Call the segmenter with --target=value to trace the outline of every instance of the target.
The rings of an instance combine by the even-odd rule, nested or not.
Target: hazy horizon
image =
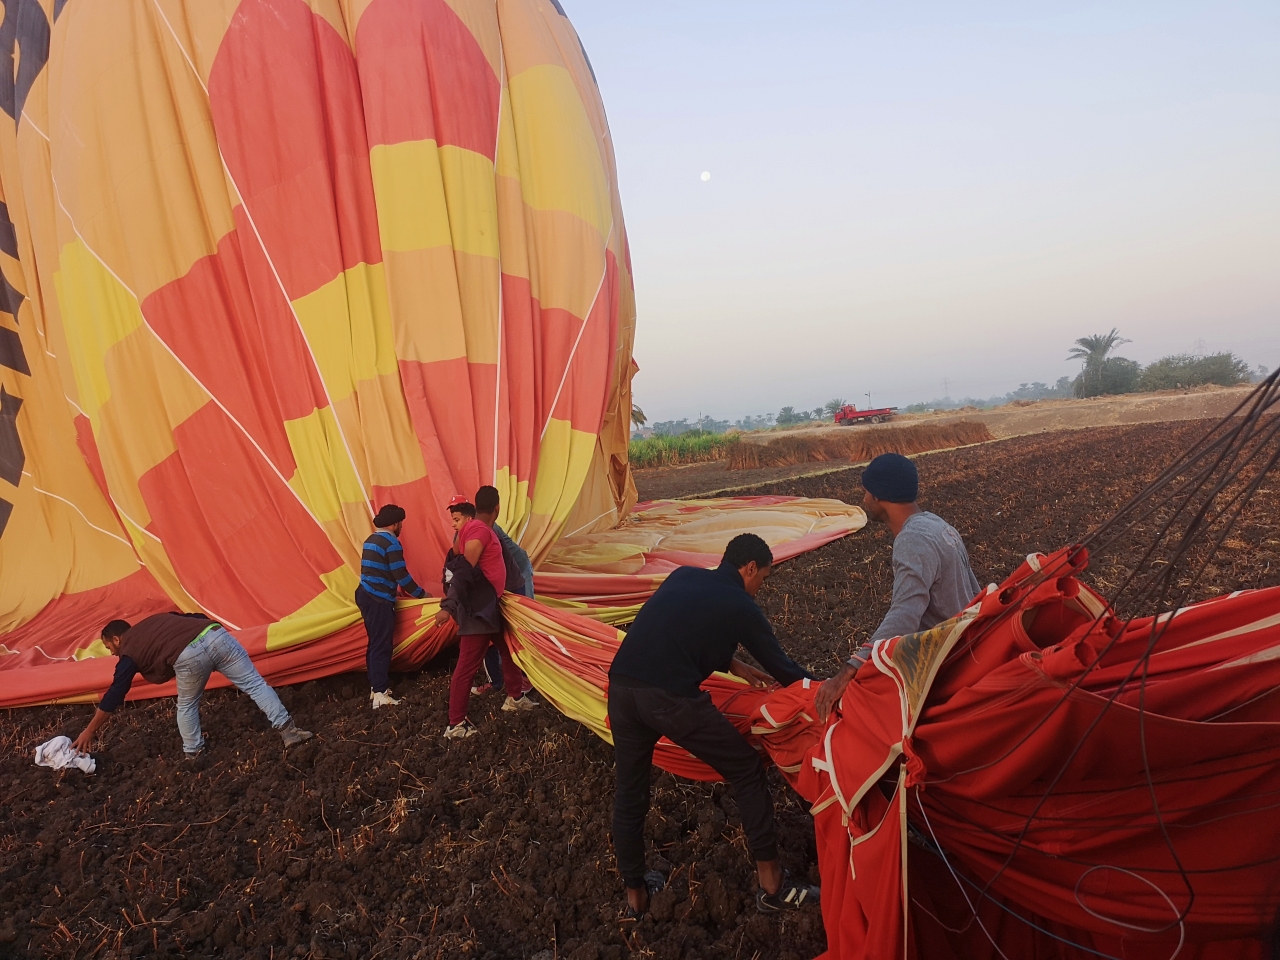
[[[1131,340],[1119,353],[1143,363],[1174,353],[1232,351],[1252,365],[1280,366],[1280,25],[1275,4],[1076,4],[1032,11],[1010,3],[896,8],[813,2],[618,5],[595,0],[565,0],[601,86],[614,142],[638,299],[635,398],[652,421],[709,415],[722,419],[819,405],[832,397],[902,406],[943,396],[989,397],[1079,371],[1065,356],[1075,339],[1115,328]]]

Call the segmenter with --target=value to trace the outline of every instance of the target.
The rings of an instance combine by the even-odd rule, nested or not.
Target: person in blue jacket
[[[360,584],[355,592],[355,601],[360,611],[368,638],[366,664],[370,687],[370,702],[374,710],[402,702],[392,696],[389,686],[389,672],[392,655],[397,589],[416,599],[430,595],[414,581],[408,571],[399,537],[406,517],[404,509],[395,504],[384,504],[373,520],[376,529],[363,543]]]

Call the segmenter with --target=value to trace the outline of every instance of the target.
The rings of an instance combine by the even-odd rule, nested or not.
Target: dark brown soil
[[[826,473],[843,468],[829,463],[807,463],[730,471],[728,461],[721,461],[651,468],[633,471],[640,501],[683,497],[725,495],[719,492],[729,490],[743,490],[742,496],[754,494],[757,487],[813,474]]]
[[[169,700],[126,705],[106,730],[100,774],[54,773],[31,764],[33,746],[57,733],[77,734],[91,710],[85,705],[13,711],[0,726],[0,957],[103,957],[167,955],[243,957],[609,958],[650,957],[809,958],[826,947],[817,913],[780,920],[755,914],[748,860],[734,805],[724,788],[656,774],[649,835],[673,873],[670,891],[655,898],[653,917],[637,925],[618,922],[622,887],[613,867],[608,838],[612,783],[611,748],[547,707],[535,715],[502,714],[491,696],[472,707],[484,735],[459,744],[442,741],[450,662],[448,656],[394,684],[409,700],[399,708],[370,713],[362,675],[347,675],[282,691],[287,706],[319,736],[286,756],[250,701],[231,691],[208,695],[203,718],[214,744],[202,768],[183,760]],[[1027,437],[920,458],[923,505],[948,519],[965,535],[980,581],[998,580],[1031,553],[1076,540],[1143,485],[1205,425],[1168,423]],[[878,624],[890,595],[889,538],[884,529],[871,528],[782,566],[760,596],[787,649],[822,675]],[[1195,589],[1197,597],[1280,582],[1280,477],[1265,485],[1255,508]],[[803,804],[774,777],[786,867],[817,879],[811,825]],[[769,491],[860,500],[857,469],[778,484]],[[1118,559],[1103,557],[1092,574],[1104,589],[1115,574]]]

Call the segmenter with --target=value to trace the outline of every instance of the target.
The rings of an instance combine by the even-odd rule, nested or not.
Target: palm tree
[[[1078,359],[1082,361],[1081,387],[1085,386],[1089,380],[1101,381],[1103,367],[1111,351],[1118,346],[1132,341],[1120,336],[1117,328],[1113,328],[1110,333],[1079,338],[1075,342],[1076,346],[1069,351],[1067,359]],[[1087,393],[1086,389],[1081,393]]]
[[[631,421],[635,426],[642,427],[647,422],[647,418],[642,409],[633,403],[631,410]]]
[[[826,402],[824,406],[825,413],[830,416],[834,416],[846,403],[843,399],[834,398]]]

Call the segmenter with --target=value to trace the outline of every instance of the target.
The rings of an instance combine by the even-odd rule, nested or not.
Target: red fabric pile
[[[1175,616],[1122,623],[1077,576],[1087,556],[1065,550],[1046,557],[1034,556],[999,588],[990,590],[962,615],[929,631],[881,643],[826,725],[813,720],[815,687],[778,690],[761,701],[751,726],[799,792],[814,805],[830,960],[1118,957],[1133,960],[1260,958],[1269,955],[1280,896],[1280,588],[1244,592],[1182,609]]]

